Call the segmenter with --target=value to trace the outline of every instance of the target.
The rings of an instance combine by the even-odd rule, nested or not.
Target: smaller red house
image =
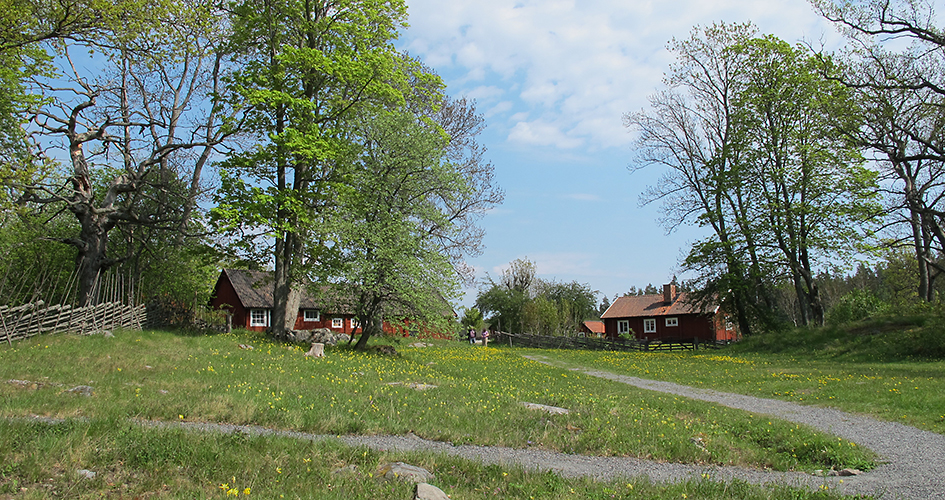
[[[585,321],[581,326],[581,330],[582,334],[586,337],[600,338],[605,335],[605,326],[603,321],[595,321],[591,320],[589,321]]]
[[[271,272],[227,269],[223,269],[215,286],[210,307],[230,311],[232,328],[242,328],[258,331],[266,331],[270,326],[274,284]],[[327,328],[336,332],[351,334],[359,333],[360,329],[354,317],[353,311],[343,305],[328,307],[318,303],[303,292],[294,330],[310,330],[320,328]],[[385,322],[383,326],[385,332],[392,332],[394,327]]]
[[[734,326],[720,310],[718,306],[700,306],[693,301],[688,300],[687,293],[677,293],[675,285],[664,285],[662,294],[655,294],[618,297],[602,316],[607,339],[617,339],[623,334],[632,334],[636,339],[644,341],[691,341],[698,338],[700,342],[733,341],[738,337]]]

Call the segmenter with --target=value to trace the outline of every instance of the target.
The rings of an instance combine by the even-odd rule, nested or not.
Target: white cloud
[[[506,88],[478,95],[485,107],[518,97],[520,106],[493,108],[489,124],[508,131],[510,141],[526,140],[531,144],[569,149],[582,144],[592,148],[625,147],[631,139],[621,125],[621,114],[645,107],[645,97],[655,90],[672,57],[664,48],[671,37],[686,38],[692,27],[722,20],[729,22],[755,21],[766,32],[771,32],[793,43],[801,38],[818,39],[831,28],[814,14],[807,2],[761,2],[750,0],[682,0],[675,2],[608,0],[450,0],[408,0],[411,27],[405,35],[408,50],[451,77],[450,83],[471,87],[458,92],[473,95],[484,81]],[[530,122],[502,115],[506,112],[522,112],[524,108],[536,119]],[[555,138],[568,137],[567,141],[539,140],[536,130]]]
[[[545,122],[538,120],[529,122],[523,121],[516,123],[509,132],[508,139],[511,142],[529,145],[544,146],[552,146],[563,149],[569,149],[578,147],[583,144],[583,139],[570,137],[564,132],[560,128],[558,124]]]

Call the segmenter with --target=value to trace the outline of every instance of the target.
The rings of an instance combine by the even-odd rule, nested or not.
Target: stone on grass
[[[94,391],[93,387],[85,385],[81,385],[72,388],[66,391],[70,393],[77,394],[85,396],[92,396]]]
[[[315,342],[316,343],[312,343],[310,350],[304,354],[304,356],[317,357],[317,358],[324,357],[324,344]]]
[[[378,345],[371,348],[379,354],[391,356],[397,356],[398,354],[396,350],[393,346],[387,345]]]
[[[422,467],[415,466],[401,462],[394,462],[396,463],[382,465],[378,470],[378,476],[388,479],[398,479],[417,483],[431,481],[434,477],[434,475]]]
[[[415,491],[414,500],[449,500],[449,496],[439,488],[424,482],[417,483]]]
[[[528,409],[539,410],[544,411],[550,414],[569,414],[569,410],[564,408],[557,407],[534,403],[526,402],[521,403]]]

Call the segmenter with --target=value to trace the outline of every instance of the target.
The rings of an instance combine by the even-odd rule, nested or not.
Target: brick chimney
[[[667,304],[671,304],[675,300],[676,296],[676,289],[675,285],[671,284],[664,284],[663,287],[663,301]]]

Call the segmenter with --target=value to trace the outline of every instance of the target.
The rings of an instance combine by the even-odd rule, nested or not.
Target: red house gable
[[[701,341],[710,342],[725,340],[733,340],[737,337],[734,329],[715,305],[701,306],[690,299],[687,293],[676,293],[674,285],[664,285],[664,294],[656,294],[618,297],[602,316],[606,336],[614,340],[624,334],[631,334],[639,340],[689,340],[697,338]]]

